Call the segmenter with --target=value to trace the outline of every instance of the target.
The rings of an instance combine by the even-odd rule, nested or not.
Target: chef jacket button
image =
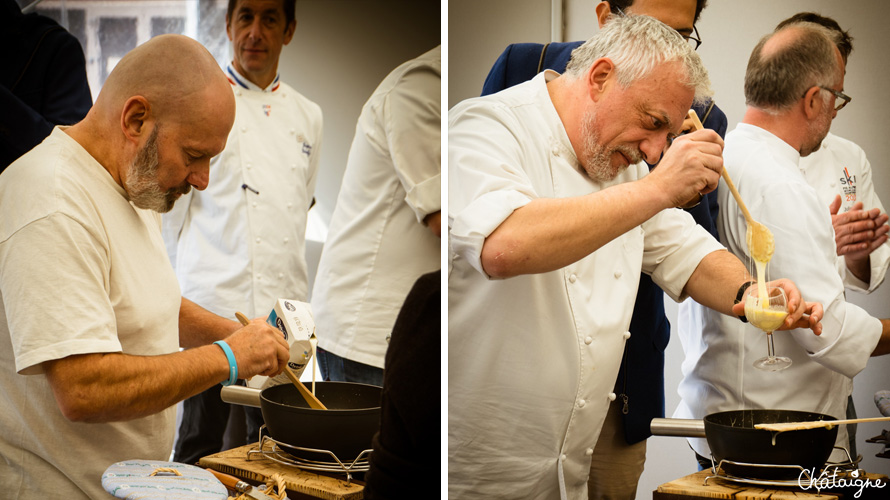
[[[629,332],[624,332],[623,336],[625,340],[629,339],[631,337],[631,333]]]
[[[292,202],[288,202],[287,205],[288,208],[292,208],[293,203]]]
[[[236,90],[235,93],[237,96],[241,96],[242,94],[243,93],[239,90]]]
[[[567,458],[566,454],[561,454],[560,456],[560,460],[563,461],[565,461]]]
[[[292,169],[296,169],[297,165],[296,163],[293,163],[291,166]]]
[[[241,130],[242,133],[246,133],[247,131],[247,127],[243,126],[242,126],[240,130]]]
[[[614,392],[610,392],[608,395],[608,399],[611,401],[615,401],[617,397],[615,393]]]
[[[256,275],[256,280],[262,280],[262,275],[258,275],[260,274]]]
[[[253,207],[257,207],[258,203],[257,205],[257,202],[253,202],[252,205]]]
[[[246,166],[247,169],[251,169],[252,167],[252,163],[247,163]]]
[[[296,134],[296,130],[293,128],[290,129],[290,134],[292,135]]]
[[[278,278],[281,279],[284,277],[284,273],[282,272],[283,273],[279,273]]]
[[[594,448],[588,448],[587,450],[586,448],[585,454],[588,456],[592,456],[594,450],[592,449]]]
[[[585,344],[587,345],[591,344],[593,339],[592,338],[591,336],[587,336],[584,340]]]
[[[283,241],[285,244],[289,242],[289,238],[287,237],[286,236],[283,240]]]
[[[560,152],[558,147],[557,146],[553,146],[551,151],[554,156],[559,156]]]
[[[578,402],[578,404],[579,408],[583,408],[586,404],[586,400],[582,399],[581,398]]]
[[[256,239],[256,243],[260,244],[259,243],[261,242],[261,240],[258,236]]]
[[[571,283],[575,283],[577,281],[577,277],[574,273],[569,276],[569,280]]]
[[[622,272],[620,271],[615,271],[614,273],[614,277],[617,279],[621,277],[622,276]]]
[[[836,183],[835,182],[831,182],[830,185],[830,187],[835,187],[836,185]]]

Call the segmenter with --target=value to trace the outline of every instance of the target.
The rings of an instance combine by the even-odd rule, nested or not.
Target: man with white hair
[[[72,127],[56,127],[46,140],[13,163],[0,177],[0,465],[0,490],[5,498],[107,498],[99,480],[107,466],[126,459],[167,460],[172,452],[176,403],[223,381],[231,383],[240,376],[278,375],[289,357],[288,346],[278,330],[258,320],[243,328],[235,321],[216,316],[182,297],[161,238],[159,212],[167,212],[183,193],[207,187],[210,158],[222,151],[234,119],[235,103],[225,77],[206,48],[188,37],[164,34],[130,51],[115,67],[86,118]]]
[[[449,497],[456,498],[586,499],[591,456],[608,407],[625,342],[641,269],[675,299],[690,295],[729,316],[743,314],[743,304],[733,304],[751,284],[745,266],[684,213],[671,209],[715,188],[722,166],[722,141],[714,130],[702,130],[676,138],[693,100],[706,94],[709,80],[699,58],[677,32],[648,16],[629,16],[614,19],[574,53],[564,76],[550,71],[495,95],[465,101],[451,110],[449,132]],[[812,327],[817,332],[821,306],[804,302],[791,281],[777,281],[790,295],[790,314],[784,326]],[[656,162],[671,140],[658,168],[649,173],[644,161]]]

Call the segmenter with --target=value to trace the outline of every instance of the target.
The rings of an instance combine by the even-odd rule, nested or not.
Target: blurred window
[[[222,67],[229,61],[228,42],[225,31],[225,15],[227,0],[40,0],[36,3],[32,0],[17,0],[26,12],[37,12],[56,20],[79,40],[85,52],[88,77],[94,101],[105,80],[121,57],[134,47],[157,35],[171,33],[189,36],[201,42],[214,56]]]

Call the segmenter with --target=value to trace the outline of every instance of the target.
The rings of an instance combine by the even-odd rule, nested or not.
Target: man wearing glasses
[[[682,367],[684,377],[678,390],[682,400],[674,416],[681,418],[701,418],[710,413],[737,409],[779,408],[824,413],[839,419],[844,418],[853,376],[865,368],[869,356],[890,353],[890,320],[879,320],[844,299],[843,260],[837,256],[832,220],[818,191],[809,185],[800,160],[819,149],[838,111],[850,100],[843,93],[845,64],[832,31],[813,23],[792,23],[761,39],[748,62],[744,88],[747,108],[741,123],[725,137],[724,164],[754,219],[770,228],[775,238],[775,250],[766,275],[794,280],[809,296],[825,305],[822,336],[805,335],[800,329],[775,337],[775,350],[792,359],[792,367],[780,373],[758,370],[752,363],[764,353],[763,332],[748,324],[724,321],[691,300],[681,305],[679,331],[686,357]],[[722,243],[741,260],[751,263],[746,242],[746,221],[722,181],[717,191],[721,208],[718,224]],[[689,439],[701,464],[710,467],[709,450],[704,439]],[[847,429],[839,427],[837,446],[848,446]],[[839,460],[841,453],[836,451],[831,460]]]
[[[664,376],[664,351],[670,338],[670,324],[665,314],[663,292],[648,275],[642,274],[629,330],[631,335],[627,342],[614,392],[618,397],[611,405],[599,440],[592,455],[589,483],[589,500],[635,497],[637,484],[642,473],[646,454],[646,439],[650,436],[649,421],[665,415]],[[518,43],[507,47],[490,70],[483,87],[482,95],[488,95],[529,80],[547,68],[563,73],[574,49],[582,45],[583,41],[544,44]],[[684,37],[694,50],[702,43],[695,25],[706,5],[707,0],[613,0],[599,2],[595,8],[600,29],[612,15],[647,15],[661,21]],[[717,193],[713,191],[702,198],[691,200],[687,209],[697,223],[717,238],[716,220],[718,212]],[[704,126],[724,137],[727,127],[726,115],[711,101],[694,107]]]
[[[844,276],[845,288],[866,294],[872,293],[883,281],[890,263],[890,242],[888,238],[887,214],[874,189],[870,164],[862,148],[851,141],[828,132],[819,150],[801,159],[800,166],[808,184],[816,189],[820,199],[830,206],[838,256],[843,257],[847,271]],[[853,49],[852,38],[835,20],[812,12],[801,12],[779,23],[776,29],[798,22],[810,22],[820,24],[833,32],[836,44],[846,65]],[[856,458],[856,424],[848,424],[846,428],[850,438],[849,451]],[[850,97],[842,93],[829,89],[832,93],[836,92],[836,110],[840,110],[850,101]],[[852,419],[857,417],[852,396],[847,403],[846,417]]]

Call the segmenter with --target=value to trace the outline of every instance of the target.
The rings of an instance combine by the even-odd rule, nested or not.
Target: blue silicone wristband
[[[237,381],[238,375],[238,369],[234,354],[229,345],[225,341],[221,340],[213,343],[220,347],[224,352],[227,358],[229,365],[229,376],[228,380],[222,382],[222,386],[228,386],[233,384]]]

